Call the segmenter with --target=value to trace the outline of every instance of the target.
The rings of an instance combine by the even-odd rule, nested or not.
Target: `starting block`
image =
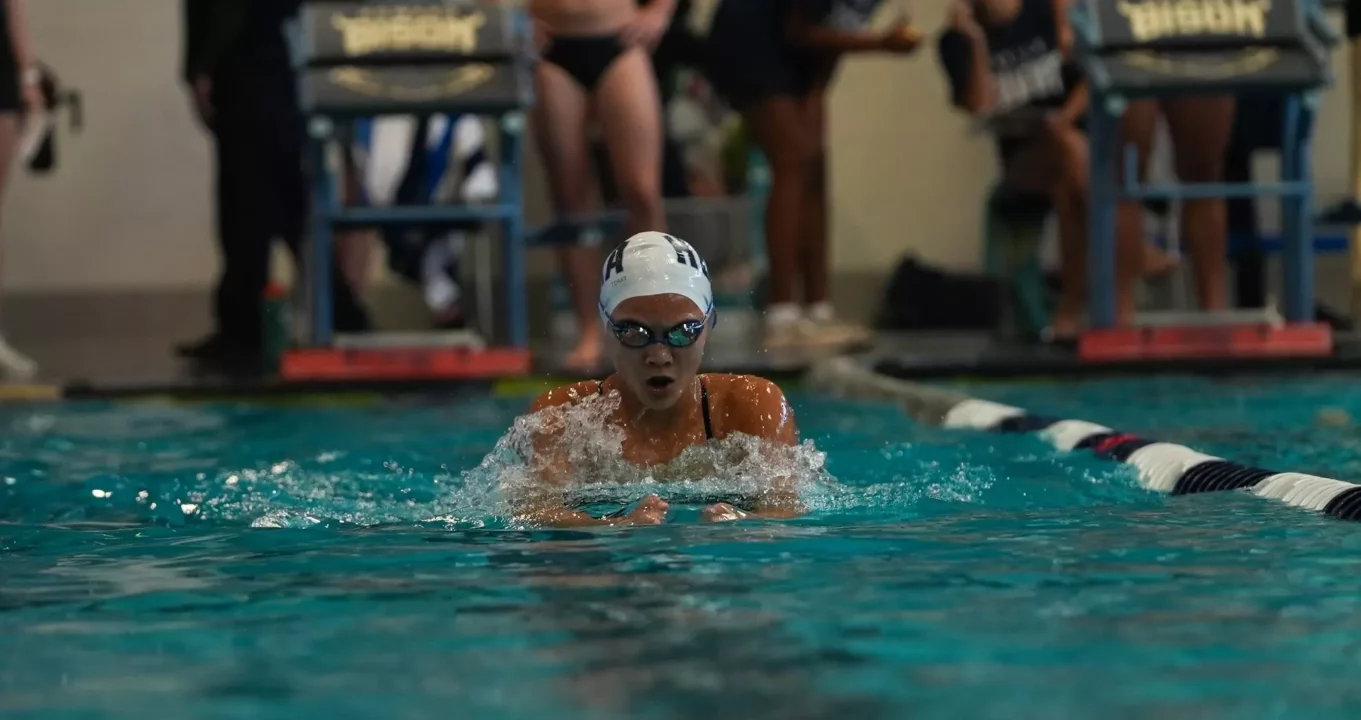
[[[280,364],[280,375],[283,380],[296,382],[381,380],[385,381],[490,379],[529,374],[531,366],[531,353],[525,348],[489,348],[480,334],[470,329],[438,333],[379,333],[354,335],[336,334],[331,347],[298,348],[285,353]]]
[[[529,374],[530,366],[522,194],[522,138],[526,125],[525,115],[534,101],[532,70],[535,55],[530,21],[524,8],[513,4],[453,3],[442,0],[319,0],[303,5],[298,73],[303,107],[308,119],[308,160],[313,178],[311,244],[304,270],[309,286],[310,337],[299,347],[284,353],[279,374],[287,381],[420,380],[490,378]],[[478,333],[418,333],[337,336],[333,331],[330,307],[334,226],[404,226],[466,221],[499,227],[506,347],[489,347]],[[474,115],[496,119],[498,197],[491,202],[459,205],[445,204],[347,208],[341,204],[337,124],[382,115],[428,116],[433,114]]]
[[[1322,357],[1332,355],[1334,347],[1332,329],[1327,323],[1313,322],[1288,324],[1273,308],[1259,310],[1236,310],[1217,313],[1152,313],[1140,317],[1134,327],[1099,329],[1085,332],[1078,341],[1079,359],[1094,362],[1113,362],[1147,360],[1179,360],[1245,358]]]
[[[285,353],[280,368],[280,379],[292,382],[453,380],[498,379],[509,376],[527,375],[531,368],[531,355],[529,350],[514,348],[436,347],[421,346],[371,348],[302,348]]]
[[[1314,319],[1312,201],[1313,187],[1309,165],[1311,134],[1318,93],[1332,82],[1328,52],[1339,40],[1326,22],[1320,0],[1145,0],[1117,3],[1106,0],[1081,0],[1070,7],[1077,54],[1092,88],[1089,112],[1091,206],[1089,270],[1091,329],[1078,340],[1079,357],[1092,361],[1329,355],[1333,349],[1332,329]],[[1121,202],[1267,196],[1280,197],[1283,228],[1283,312],[1180,313],[1160,318],[1144,318],[1132,328],[1115,328],[1115,212]],[[1127,104],[1133,100],[1268,92],[1285,98],[1280,181],[1271,183],[1146,186],[1138,179],[1133,149],[1122,148],[1119,126]],[[1117,177],[1117,162],[1123,150],[1126,157],[1124,177]]]

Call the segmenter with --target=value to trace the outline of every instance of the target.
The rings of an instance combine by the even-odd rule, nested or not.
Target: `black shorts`
[[[1011,162],[1025,147],[1039,139],[1040,135],[1026,135],[1016,136],[998,137],[997,144],[999,160],[1004,170],[1009,167]],[[1085,114],[1074,126],[1085,135],[1086,131]]]
[[[795,48],[783,38],[783,20],[777,11],[745,4],[752,0],[725,0],[716,11],[708,37],[704,41],[705,74],[712,85],[731,105],[739,110],[772,96],[802,96],[812,89],[814,80],[814,64],[809,56]]]
[[[7,112],[16,112],[23,109],[22,95],[20,85],[19,74],[16,68],[0,63],[0,113]]]

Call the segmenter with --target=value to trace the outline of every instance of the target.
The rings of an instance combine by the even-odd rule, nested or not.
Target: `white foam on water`
[[[609,420],[619,407],[617,394],[590,396],[578,402],[519,417],[477,468],[463,473],[461,486],[451,499],[456,514],[498,517],[513,524],[522,506],[517,499],[530,500],[545,492],[556,498],[599,498],[603,503],[625,505],[652,493],[664,499],[695,499],[758,495],[778,482],[789,482],[808,508],[815,509],[835,493],[835,481],[824,469],[825,455],[809,441],[791,447],[736,433],[720,440],[687,448],[675,459],[660,466],[640,467],[622,458],[624,429]],[[556,458],[535,444],[547,435],[558,438],[552,445],[562,455]]]

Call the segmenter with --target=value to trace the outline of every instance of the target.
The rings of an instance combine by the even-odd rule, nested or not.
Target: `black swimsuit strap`
[[[707,386],[702,377],[699,380],[701,388],[702,412],[706,440],[714,440],[714,434],[712,428],[709,396],[707,390]]]

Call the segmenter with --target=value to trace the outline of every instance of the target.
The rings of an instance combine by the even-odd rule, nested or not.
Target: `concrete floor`
[[[5,336],[12,344],[39,362],[41,369],[37,382],[115,392],[226,388],[263,383],[264,377],[228,378],[196,371],[192,365],[174,357],[173,348],[176,343],[201,337],[210,330],[209,297],[201,292],[30,296],[7,298],[4,309]],[[797,372],[827,352],[766,352],[760,345],[754,313],[728,312],[715,329],[704,366],[711,371],[754,372]],[[558,361],[570,347],[571,335],[551,332],[533,343],[537,372],[552,374],[559,370]],[[380,325],[391,327],[382,316],[391,312],[374,312]]]
[[[206,292],[76,295],[8,298],[4,308],[4,332],[11,343],[41,363],[39,382],[95,394],[186,393],[207,394],[256,390],[276,385],[264,376],[227,377],[199,372],[172,354],[175,343],[200,337],[209,330],[209,304]],[[1166,372],[1293,370],[1308,368],[1361,369],[1361,336],[1338,336],[1339,349],[1334,357],[1320,360],[1264,362],[1133,363],[1125,365],[1083,365],[1068,348],[1007,342],[982,332],[919,332],[880,335],[862,357],[885,373],[907,378],[1053,376]],[[779,352],[762,349],[755,313],[727,311],[716,326],[705,362],[706,370],[778,375],[796,374],[830,352],[792,350]],[[534,343],[536,373],[565,375],[557,364],[573,340],[561,323],[548,323],[542,338]]]

